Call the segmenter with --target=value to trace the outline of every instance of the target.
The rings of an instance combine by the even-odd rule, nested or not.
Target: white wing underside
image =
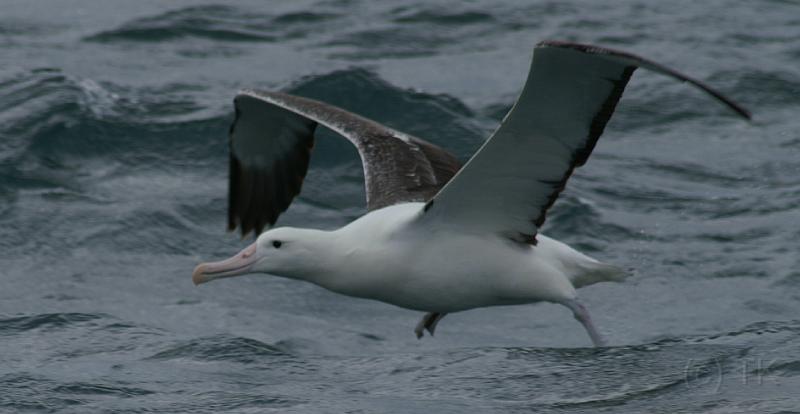
[[[526,84],[516,103],[491,137],[456,175],[426,204],[425,212],[417,223],[421,225],[456,226],[464,231],[496,233],[520,242],[535,244],[537,231],[544,221],[546,211],[555,201],[573,170],[585,163],[609,119],[633,71],[638,67],[646,68],[694,85],[707,92],[745,118],[749,118],[749,113],[729,99],[702,83],[656,63],[625,53],[592,46],[557,42],[544,42],[537,45]]]

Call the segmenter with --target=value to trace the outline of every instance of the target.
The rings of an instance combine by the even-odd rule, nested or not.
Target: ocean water
[[[119,413],[560,412],[800,413],[800,6],[791,1],[485,1],[406,2],[353,0],[278,2],[2,0],[0,18],[0,412]],[[376,302],[339,296],[309,284],[259,274],[193,287],[190,273],[198,261],[228,257],[249,242],[225,231],[228,129],[235,91],[249,87],[282,90],[325,100],[439,144],[466,159],[493,130],[521,90],[534,44],[547,38],[596,43],[643,55],[708,82],[754,111],[754,122],[746,123],[693,88],[638,70],[588,164],[576,172],[549,216],[544,231],[597,258],[636,270],[625,283],[593,285],[580,292],[612,346],[594,350],[580,325],[561,307],[546,304],[474,310],[446,317],[434,338],[415,339],[412,330],[421,314]],[[304,190],[279,224],[333,229],[365,213],[362,174],[355,150],[321,130]]]

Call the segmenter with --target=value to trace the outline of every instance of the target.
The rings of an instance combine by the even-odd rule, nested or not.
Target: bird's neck
[[[362,263],[370,242],[363,237],[356,237],[350,229],[346,227],[333,231],[305,230],[304,243],[306,247],[298,256],[294,268],[282,275],[290,278],[304,280],[336,292],[351,295],[362,283],[364,267]]]
[[[335,269],[339,268],[344,249],[337,231],[329,231],[310,229],[295,229],[296,234],[301,235],[302,241],[298,245],[291,264],[282,265],[280,269],[274,269],[274,274],[289,278],[307,281],[328,288],[330,278],[335,278]]]
[[[389,265],[385,261],[389,248],[386,241],[396,237],[402,237],[404,226],[419,213],[423,203],[408,203],[393,206],[371,212],[345,226],[333,231],[325,231],[305,229],[301,230],[308,247],[302,252],[294,263],[298,267],[285,276],[308,281],[336,292],[352,296],[364,296],[365,292],[375,287],[375,272]],[[396,257],[400,254],[394,250],[387,256]]]

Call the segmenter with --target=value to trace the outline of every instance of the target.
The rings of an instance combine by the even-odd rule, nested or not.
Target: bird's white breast
[[[337,231],[343,262],[337,266],[328,288],[347,295],[376,299],[406,308],[424,311],[452,312],[485,306],[526,303],[544,300],[558,300],[574,294],[572,286],[555,264],[548,261],[549,257],[538,252],[536,247],[516,244],[494,235],[480,235],[458,232],[451,229],[424,228],[416,225],[415,218],[421,213],[422,203],[409,203],[389,207],[372,212]]]

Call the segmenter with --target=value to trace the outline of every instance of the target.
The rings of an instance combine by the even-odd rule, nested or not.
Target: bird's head
[[[252,273],[268,273],[288,277],[301,277],[300,273],[314,261],[310,258],[324,232],[318,231],[285,227],[270,230],[261,234],[256,241],[232,257],[221,261],[201,263],[193,270],[193,283],[202,284],[216,279],[232,277]]]

